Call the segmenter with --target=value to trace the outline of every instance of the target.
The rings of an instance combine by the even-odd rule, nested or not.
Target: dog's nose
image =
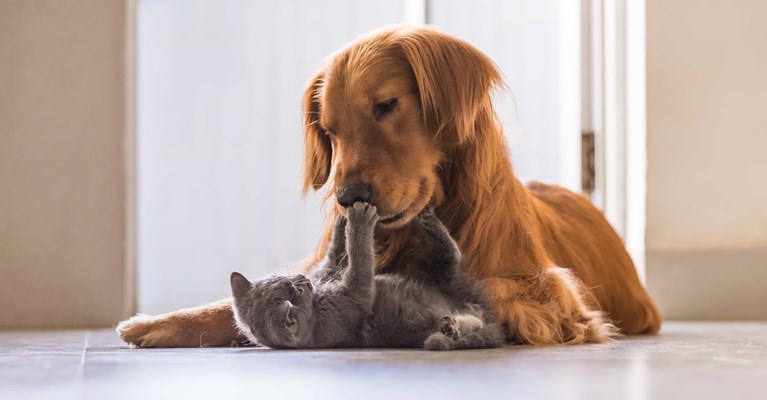
[[[337,201],[342,207],[347,208],[351,206],[356,202],[370,202],[372,194],[372,189],[369,183],[362,181],[358,181],[346,186],[340,187],[337,192]]]

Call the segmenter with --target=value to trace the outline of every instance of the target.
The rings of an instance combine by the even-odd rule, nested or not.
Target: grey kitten
[[[252,282],[235,271],[231,276],[235,318],[239,328],[252,342],[274,348],[395,347],[421,347],[434,350],[493,348],[501,346],[505,341],[502,329],[495,321],[487,301],[476,283],[460,273],[461,256],[458,248],[443,225],[429,208],[412,221],[413,228],[423,241],[419,251],[410,261],[403,273],[374,275],[374,227],[378,219],[375,206],[356,202],[348,211],[348,220],[342,217],[337,219],[326,257],[308,276],[274,277]]]

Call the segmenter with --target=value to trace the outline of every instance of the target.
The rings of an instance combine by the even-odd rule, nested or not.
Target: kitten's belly
[[[376,296],[373,308],[373,326],[374,346],[389,347],[420,347],[428,336],[437,330],[441,319],[451,314],[451,306],[443,294],[431,287],[393,275],[381,275],[376,277]]]

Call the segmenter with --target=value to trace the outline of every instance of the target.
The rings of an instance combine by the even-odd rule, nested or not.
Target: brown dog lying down
[[[640,281],[622,242],[600,211],[585,198],[559,187],[535,183],[525,188],[514,175],[504,137],[495,116],[490,95],[492,89],[502,84],[498,69],[490,59],[470,44],[427,27],[393,27],[377,30],[327,58],[310,83],[304,96],[305,134],[305,190],[328,187],[339,203],[330,214],[341,213],[356,201],[374,203],[381,217],[376,229],[377,273],[393,272],[414,250],[409,221],[430,204],[461,248],[467,272],[482,283],[513,342],[535,344],[601,342],[618,333],[631,334],[658,332],[661,324],[660,314]],[[152,317],[138,316],[120,323],[117,330],[124,340],[140,347],[217,346],[242,341],[233,323],[230,299],[212,304]],[[324,250],[331,231],[331,223],[319,247]]]

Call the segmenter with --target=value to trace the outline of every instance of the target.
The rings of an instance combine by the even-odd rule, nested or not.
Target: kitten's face
[[[310,281],[302,275],[297,275],[290,277],[272,277],[250,283],[242,274],[234,272],[231,277],[232,292],[234,297],[234,313],[238,325],[251,341],[274,348],[292,348],[308,346],[311,338],[313,308],[312,297],[313,287]]]

